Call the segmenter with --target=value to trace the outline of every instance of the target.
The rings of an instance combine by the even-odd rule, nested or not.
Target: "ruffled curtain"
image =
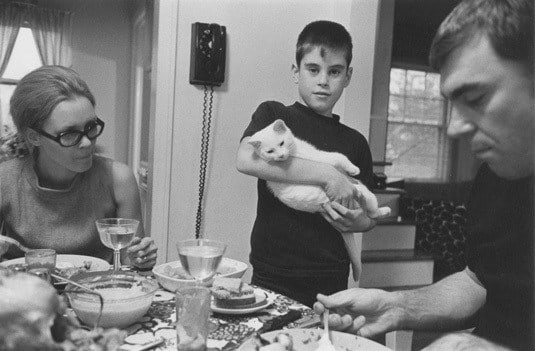
[[[68,67],[72,66],[72,50],[71,46],[72,28],[72,21],[73,13],[54,9],[48,9],[39,7],[31,8],[28,19],[33,32],[42,62],[46,65],[60,65]]]
[[[0,4],[0,77],[3,75],[14,47],[15,41],[21,25],[24,19],[24,11],[20,6],[9,4]],[[4,118],[0,109],[0,137],[4,136]]]
[[[24,9],[19,6],[10,4],[0,4],[0,76],[3,75],[12,52],[19,29],[24,19]]]

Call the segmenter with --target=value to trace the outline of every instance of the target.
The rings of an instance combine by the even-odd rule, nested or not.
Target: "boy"
[[[330,165],[291,157],[285,161],[269,164],[256,156],[253,147],[247,143],[251,136],[277,119],[281,118],[298,138],[305,140],[323,150],[344,153],[360,170],[359,179],[369,187],[372,180],[372,162],[369,147],[363,135],[339,122],[339,116],[333,114],[332,110],[351,78],[352,43],[350,35],[342,25],[327,21],[316,21],[307,25],[298,37],[296,52],[296,62],[292,67],[294,80],[298,87],[301,101],[288,106],[272,101],[262,103],[253,114],[252,120],[244,133],[237,155],[237,167],[240,172],[258,177],[258,199],[257,216],[252,232],[250,261],[253,267],[252,283],[281,293],[309,306],[313,304],[317,293],[335,292],[346,288],[349,271],[349,259],[340,232],[362,232],[372,228],[376,222],[366,216],[355,199],[356,190],[346,176]],[[307,213],[291,209],[276,199],[266,186],[266,180],[318,185],[323,187],[332,202],[325,205],[325,213]]]

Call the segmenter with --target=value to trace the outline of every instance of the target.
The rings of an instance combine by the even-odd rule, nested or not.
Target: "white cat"
[[[250,137],[248,142],[254,147],[257,155],[268,162],[275,161],[285,161],[289,156],[330,164],[345,174],[353,176],[360,172],[359,168],[350,162],[346,156],[337,152],[330,152],[319,150],[309,143],[294,136],[291,130],[279,119]],[[288,206],[297,210],[308,212],[317,212],[324,211],[322,205],[330,201],[324,190],[321,186],[267,181],[267,186],[279,200]],[[378,207],[377,198],[366,186],[355,179],[351,178],[359,195],[364,200],[366,212],[371,219],[386,216],[391,212],[389,207]],[[360,251],[355,248],[356,238],[352,233],[343,236],[352,264],[354,280],[357,280],[361,270]]]

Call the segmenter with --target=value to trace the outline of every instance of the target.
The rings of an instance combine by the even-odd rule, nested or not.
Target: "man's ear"
[[[352,75],[353,71],[353,69],[352,67],[348,67],[346,75],[346,80],[344,86],[344,88],[348,86],[351,80]]]
[[[39,134],[34,130],[30,128],[29,127],[25,133],[25,134],[27,141],[33,145],[34,146],[40,146],[41,144],[41,139]]]
[[[299,68],[294,62],[291,67],[292,73],[292,77],[295,84],[296,82],[296,85],[299,81]]]

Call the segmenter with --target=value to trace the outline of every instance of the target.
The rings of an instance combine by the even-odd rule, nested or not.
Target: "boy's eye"
[[[317,73],[318,71],[318,69],[314,68],[309,68],[309,71],[312,73]]]
[[[330,73],[331,76],[337,76],[341,74],[341,71],[339,70],[332,70]]]

